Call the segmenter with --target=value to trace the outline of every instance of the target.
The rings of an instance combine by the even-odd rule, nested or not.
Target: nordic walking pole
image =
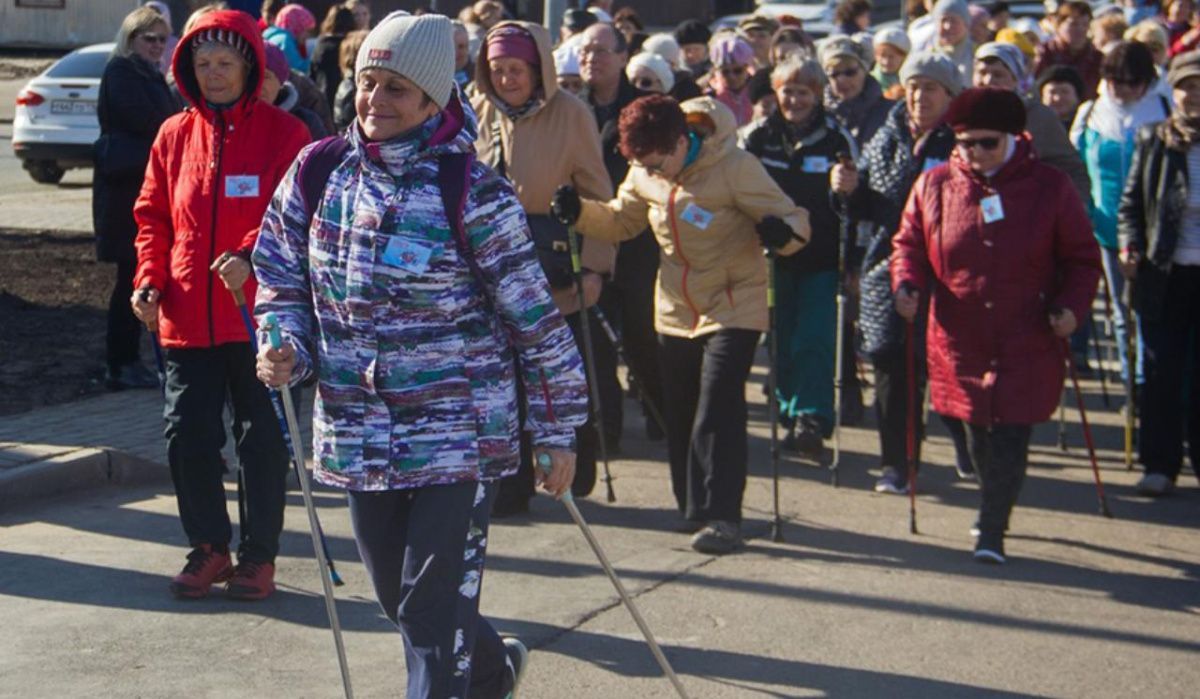
[[[776,291],[775,256],[767,249],[767,295],[768,317],[768,415],[770,423],[770,452],[772,464],[773,496],[773,516],[771,532],[772,541],[779,542],[784,541],[779,500],[779,473],[780,451],[778,438],[779,400],[777,381],[777,354],[778,350],[776,314]]]
[[[619,595],[647,642],[653,655],[666,676],[670,681],[681,699],[688,699],[688,695],[681,682],[661,649],[648,625],[625,588],[587,522],[581,514],[569,488],[559,498],[581,531]],[[537,465],[545,474],[551,473],[552,459],[547,453],[538,454]]]
[[[1065,408],[1067,392],[1066,386],[1064,385],[1060,398],[1057,439],[1059,448],[1064,452],[1068,451],[1068,447],[1066,435],[1065,420]]]
[[[600,397],[588,311],[586,305],[578,234],[573,226],[568,226],[568,242],[579,307],[579,316],[587,379],[592,406],[591,414],[600,453],[603,462],[607,501],[611,503],[616,501],[615,493],[610,469],[609,458],[604,430],[603,413]]]
[[[290,441],[308,517],[314,550],[319,563],[326,609],[334,639],[346,699],[353,699],[353,693],[348,665],[330,577],[324,574],[329,565],[322,546],[319,522],[309,480],[302,447],[299,438],[300,432],[290,392],[285,385],[278,393],[282,401],[288,433],[298,438]],[[277,350],[282,349],[282,336],[275,313],[268,313],[264,319],[263,328],[268,334],[271,347]]]
[[[845,269],[850,227],[850,221],[845,195],[834,195],[831,191],[830,196],[834,198],[834,207],[839,219],[839,233],[837,267],[836,327],[835,332],[834,403],[833,455],[830,467],[831,486],[835,487],[839,486],[838,473],[841,455],[841,413],[843,401],[844,383],[843,368],[845,307],[847,302],[847,291],[845,281]],[[853,159],[846,153],[837,153],[839,164],[848,167],[854,167]]]
[[[910,512],[909,510],[910,533],[918,534],[916,511],[916,480],[917,476],[916,453],[916,368],[914,340],[914,321],[908,320],[905,325],[906,381],[907,404],[906,409],[906,454]]]
[[[1127,332],[1125,347],[1118,349],[1126,355],[1126,375],[1123,381],[1126,399],[1124,432],[1125,462],[1127,471],[1131,471],[1133,467],[1133,450],[1135,389],[1134,376],[1136,368],[1136,334]],[[1105,311],[1110,323],[1115,323],[1111,290],[1106,273],[1102,273],[1101,278],[1104,288]],[[1129,309],[1129,322],[1127,328],[1136,331],[1136,320],[1130,305]]]
[[[1108,518],[1113,517],[1109,508],[1103,487],[1096,457],[1093,439],[1084,404],[1084,399],[1079,387],[1077,372],[1074,365],[1070,360],[1069,346],[1064,339],[1063,344],[1066,355],[1067,363],[1076,398],[1086,445],[1090,459],[1096,486],[1100,512],[1104,516]]]
[[[1093,332],[1091,332],[1093,349],[1097,360],[1103,403],[1106,408],[1110,407],[1110,400],[1107,385],[1106,374],[1100,347],[1098,334],[1094,332],[1097,328],[1093,327]]]
[[[254,332],[254,324],[250,317],[250,310],[246,306],[246,294],[239,289],[228,289],[233,295],[233,301],[241,315],[241,323],[245,325],[247,334],[250,338],[250,351],[258,358],[258,337]],[[329,555],[329,544],[325,539],[325,530],[317,519],[317,531],[320,535],[320,547],[325,553],[325,560],[329,565],[329,578],[339,587],[347,584],[337,572],[333,557]],[[280,430],[283,434],[283,442],[292,453],[292,438],[283,419],[283,413],[276,397],[276,389],[269,388],[265,390],[271,395],[271,410],[275,410],[275,418],[280,421]],[[246,514],[242,509],[241,493],[245,488],[245,479],[242,475],[242,470],[238,467],[238,504],[241,521],[246,521]],[[293,461],[292,466],[296,473],[296,479],[300,480],[300,469],[302,465]],[[223,254],[214,264],[214,268],[218,267],[224,258]],[[290,390],[286,386],[282,390]]]
[[[635,381],[642,387],[648,386],[643,377],[638,375],[633,363],[629,359],[620,337],[615,331],[598,305],[591,308],[591,310],[611,343],[624,361]],[[641,399],[651,416],[665,434],[668,430],[662,413],[649,395],[644,390]]]
[[[147,329],[151,340],[160,387],[163,398],[165,399],[166,368],[162,349],[158,340],[158,332]],[[144,301],[148,302],[150,288],[142,288],[139,292],[140,298]]]

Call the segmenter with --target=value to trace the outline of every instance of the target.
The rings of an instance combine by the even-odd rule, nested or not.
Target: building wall
[[[0,0],[0,47],[39,47],[70,48],[113,40],[124,17],[141,3],[136,0]]]
[[[614,8],[630,6],[636,10],[644,23],[650,26],[672,26],[685,19],[695,17],[708,20],[713,18],[714,0],[616,0]],[[435,8],[439,12],[454,17],[462,8],[471,3],[467,0],[370,0],[374,18],[378,19],[393,10],[401,9],[411,11],[418,8]],[[542,22],[543,0],[513,0],[504,4],[515,8],[531,21]],[[299,0],[317,15],[318,21],[322,19],[329,6],[335,4],[337,0]],[[724,6],[732,4],[725,0],[716,0],[716,4]],[[576,0],[567,0],[567,6],[577,6]],[[744,5],[749,6],[751,2],[745,1]]]

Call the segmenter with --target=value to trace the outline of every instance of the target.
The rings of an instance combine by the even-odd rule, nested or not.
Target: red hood
[[[248,77],[246,90],[234,109],[237,117],[259,99],[263,78],[262,68],[265,64],[265,54],[261,34],[254,19],[244,12],[232,10],[210,12],[202,17],[188,34],[181,38],[173,57],[172,71],[176,84],[184,98],[207,119],[211,119],[212,112],[204,101],[192,67],[193,55],[191,40],[199,32],[210,29],[221,29],[233,32],[241,36],[253,50],[255,59]]]

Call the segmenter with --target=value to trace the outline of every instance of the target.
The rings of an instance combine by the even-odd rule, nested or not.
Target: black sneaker
[[[1000,565],[1006,563],[1003,541],[1003,534],[985,533],[981,532],[974,550],[974,560],[981,563]]]
[[[502,640],[506,656],[507,669],[510,674],[511,688],[505,695],[505,699],[514,699],[518,696],[518,692],[521,680],[529,661],[529,652],[525,645],[517,638],[509,637]]]
[[[741,547],[743,543],[739,523],[718,520],[710,522],[702,529],[693,536],[691,543],[693,549],[701,553],[720,555],[731,553]]]

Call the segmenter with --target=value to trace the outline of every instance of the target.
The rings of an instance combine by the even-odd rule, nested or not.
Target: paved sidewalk
[[[1010,565],[997,569],[972,563],[968,531],[977,501],[976,486],[955,479],[948,444],[935,424],[919,486],[919,536],[908,534],[907,499],[870,493],[876,439],[871,428],[846,429],[842,488],[832,489],[825,471],[789,459],[781,465],[785,542],[769,542],[770,472],[759,372],[751,385],[752,473],[746,494],[747,551],[724,559],[695,554],[675,527],[662,445],[642,439],[639,414],[628,402],[623,457],[613,464],[618,503],[604,503],[602,486],[581,506],[693,697],[1130,697],[1187,697],[1200,682],[1200,492],[1189,470],[1177,496],[1155,503],[1132,493],[1136,477],[1120,465],[1120,418],[1088,394],[1115,521],[1100,518],[1078,424],[1068,424],[1069,453],[1057,450],[1053,424],[1037,429],[1031,469],[1009,540]],[[260,604],[234,604],[218,597],[186,604],[169,598],[165,583],[182,563],[184,550],[169,482],[96,489],[0,514],[0,697],[120,696],[337,697],[341,689],[300,497],[291,492],[275,598]],[[482,606],[503,632],[520,634],[534,647],[525,698],[672,697],[631,620],[562,507],[543,496],[527,520],[494,523]],[[113,394],[0,420],[0,441],[60,448],[106,445],[162,461],[160,396],[146,391]],[[318,496],[330,547],[347,584],[337,594],[358,696],[400,696],[404,666],[399,640],[380,617],[353,543],[342,495],[324,490]]]

